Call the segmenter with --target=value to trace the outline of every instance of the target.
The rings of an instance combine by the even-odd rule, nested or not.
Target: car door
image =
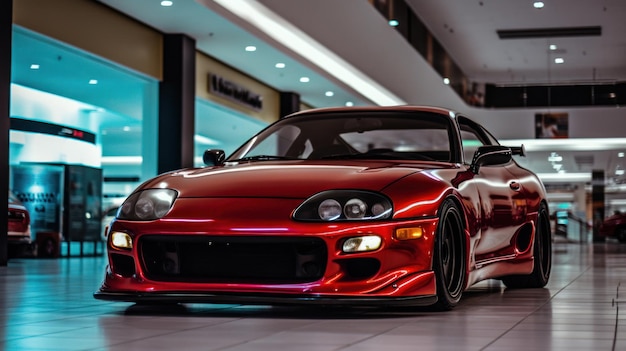
[[[476,264],[479,265],[509,252],[514,254],[513,239],[514,234],[525,222],[527,206],[521,182],[515,174],[516,164],[512,161],[505,164],[487,165],[481,166],[473,179],[475,190],[478,195],[475,206],[480,209],[480,229],[473,241]],[[470,164],[475,151],[482,145],[498,145],[497,140],[483,128],[471,121],[464,118],[459,118],[459,123],[466,164]]]

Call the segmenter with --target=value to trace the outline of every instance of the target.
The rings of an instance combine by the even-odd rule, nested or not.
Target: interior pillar
[[[0,197],[0,213],[5,215],[8,211],[9,171],[9,140],[10,118],[10,94],[11,72],[12,27],[12,12],[13,0],[0,1]],[[0,266],[6,266],[8,262],[8,217],[0,215]]]
[[[163,41],[163,80],[159,86],[159,100],[157,169],[159,173],[193,166],[194,161],[195,75],[195,40],[183,34],[165,34]]]

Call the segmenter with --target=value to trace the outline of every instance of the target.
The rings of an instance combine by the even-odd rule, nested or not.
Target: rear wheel
[[[542,204],[539,210],[533,249],[534,261],[534,268],[530,275],[515,275],[501,278],[505,285],[510,288],[539,288],[543,287],[547,284],[551,270],[552,246],[552,242],[548,212],[545,204]]]
[[[457,305],[461,298],[465,283],[466,271],[464,232],[464,227],[461,212],[452,200],[445,200],[441,207],[438,226],[435,238],[433,260],[433,269],[435,273],[437,288],[437,292],[438,302],[434,305],[437,309],[448,310]]]
[[[618,240],[618,241],[623,243],[626,242],[626,227],[621,227],[616,230],[616,237]]]

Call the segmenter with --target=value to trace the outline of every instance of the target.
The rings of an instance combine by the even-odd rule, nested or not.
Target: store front
[[[20,26],[14,26],[10,111],[9,186],[31,212],[32,234],[33,243],[40,243],[52,233],[58,233],[58,242],[43,253],[34,246],[32,254],[48,256],[98,254],[102,253],[103,229],[114,210],[137,185],[156,174],[156,150],[153,146],[158,144],[158,102],[159,80],[155,78]],[[202,152],[207,149],[222,149],[228,154],[259,130],[278,118],[278,93],[202,54],[198,54],[195,112],[194,166],[202,166]],[[211,88],[210,76],[227,77],[229,84],[245,90],[258,100],[252,104]]]

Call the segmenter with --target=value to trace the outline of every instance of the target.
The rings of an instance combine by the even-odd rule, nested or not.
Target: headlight
[[[112,232],[111,235],[111,243],[113,247],[123,249],[132,249],[133,245],[133,241],[131,236],[129,234],[121,232]]]
[[[144,221],[153,220],[161,218],[167,214],[171,208],[178,194],[175,190],[169,189],[148,189],[133,194],[127,198],[120,208],[117,215],[117,219]]]
[[[355,237],[347,239],[342,246],[342,251],[346,253],[362,252],[373,251],[379,249],[381,245],[382,241],[381,237],[373,235],[369,235],[367,236]]]
[[[293,218],[296,220],[311,221],[374,220],[386,219],[392,216],[392,208],[391,201],[385,196],[381,194],[373,192],[357,190],[332,190],[319,193],[311,197],[302,203],[294,212]]]

